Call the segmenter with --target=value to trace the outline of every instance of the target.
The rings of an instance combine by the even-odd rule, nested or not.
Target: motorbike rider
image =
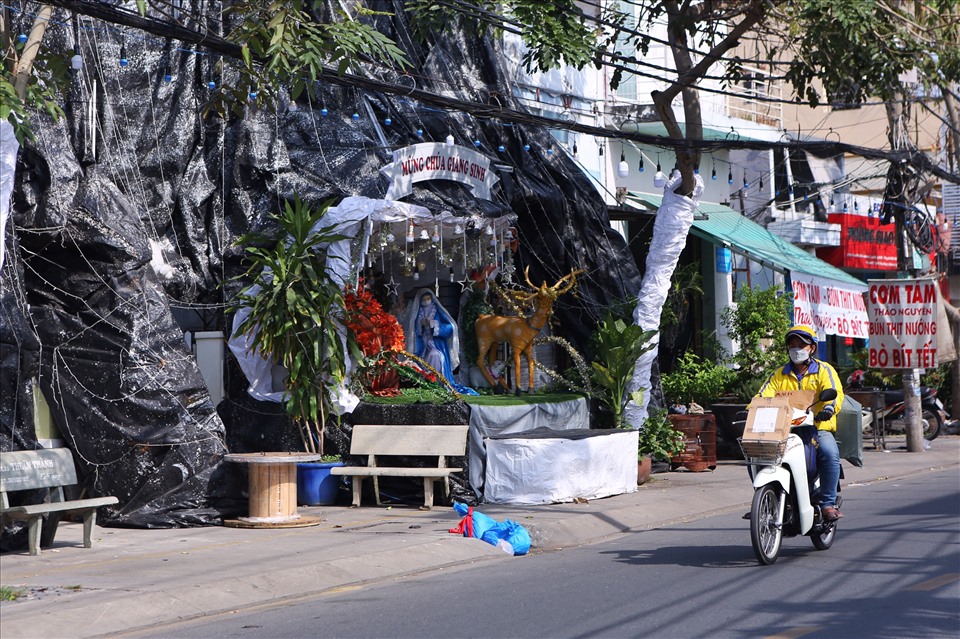
[[[779,392],[811,390],[818,396],[824,389],[831,388],[837,392],[837,398],[828,402],[817,402],[814,408],[815,412],[814,422],[817,428],[817,467],[820,478],[820,490],[819,501],[824,518],[831,521],[843,517],[836,505],[838,484],[840,476],[840,456],[835,437],[837,426],[837,415],[844,398],[841,382],[836,370],[828,363],[813,357],[817,350],[817,333],[809,326],[795,325],[784,335],[790,362],[774,371],[763,385],[758,393],[758,397],[773,397]]]

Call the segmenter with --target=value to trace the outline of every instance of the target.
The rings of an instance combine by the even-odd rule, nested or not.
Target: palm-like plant
[[[256,284],[238,295],[232,304],[233,309],[248,308],[250,313],[237,329],[237,336],[246,335],[254,348],[265,357],[285,367],[288,373],[285,407],[299,427],[305,451],[323,453],[324,427],[334,389],[342,385],[346,372],[346,333],[343,329],[344,293],[340,284],[331,277],[326,260],[337,259],[327,254],[324,248],[346,236],[335,233],[332,227],[320,227],[331,200],[315,210],[297,198],[292,202],[286,202],[282,214],[269,216],[278,222],[282,230],[279,238],[256,234],[246,234],[237,240],[244,247],[248,269],[238,278]]]
[[[600,394],[599,399],[612,410],[615,428],[623,426],[623,414],[627,396],[627,387],[631,380],[636,362],[640,355],[653,347],[651,339],[656,331],[646,331],[636,324],[628,323],[608,312],[599,325],[595,334],[595,342],[596,356],[591,363],[596,383],[604,389],[605,393]]]

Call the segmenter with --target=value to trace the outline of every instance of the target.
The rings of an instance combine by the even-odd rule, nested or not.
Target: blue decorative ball
[[[525,152],[529,152],[531,148],[529,144],[525,144],[523,147],[523,149]]]
[[[474,146],[479,148],[481,145],[481,144],[480,140],[474,140]]]
[[[119,66],[122,67],[127,67],[129,63],[128,59],[126,58],[120,58],[119,61]]]
[[[215,89],[216,89],[216,82],[212,81],[208,81],[207,84],[208,89],[212,90]]]
[[[416,131],[416,135],[419,137],[423,137],[423,130],[418,128]]]
[[[392,124],[392,119],[388,117],[384,120],[385,127],[386,126],[391,126]]]
[[[351,119],[355,122],[359,121],[360,117],[358,113],[354,112],[351,117]]]
[[[255,91],[251,91],[248,95],[249,99],[254,100],[257,98],[258,93]]]
[[[321,116],[324,117],[328,116],[329,112],[327,108],[325,107],[323,107],[320,111]]]
[[[547,151],[547,155],[552,155],[553,153],[553,149],[548,149]]]
[[[168,73],[163,76],[163,80],[166,82],[171,82],[172,80],[172,75]]]
[[[502,153],[503,152],[506,150],[504,145],[499,145],[498,147],[498,151]]]
[[[20,44],[24,44],[28,40],[28,36],[24,33],[20,33],[19,35],[18,33],[17,39]]]

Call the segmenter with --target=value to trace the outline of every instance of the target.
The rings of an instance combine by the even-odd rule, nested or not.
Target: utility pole
[[[902,384],[905,405],[904,416],[906,423],[906,442],[908,452],[924,452],[921,422],[921,407],[920,388],[917,369],[907,369],[902,374]],[[908,132],[906,127],[907,117],[906,103],[899,91],[897,97],[886,102],[891,147],[895,151],[905,148],[909,145]],[[904,193],[895,207],[895,235],[897,243],[898,277],[914,277],[916,272],[912,264],[907,261],[905,218],[907,199],[913,196],[909,193]]]

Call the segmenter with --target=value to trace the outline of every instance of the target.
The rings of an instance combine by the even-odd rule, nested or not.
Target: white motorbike
[[[811,406],[804,410],[794,409],[791,431],[786,440],[780,442],[739,440],[755,490],[750,513],[750,526],[752,546],[758,561],[762,566],[777,562],[783,537],[809,536],[816,550],[825,550],[831,547],[836,533],[837,521],[827,521],[812,497],[819,490],[819,477],[808,478],[806,445],[798,432],[815,432]],[[821,392],[818,401],[830,401],[836,398],[836,391],[828,389]],[[840,507],[841,499],[838,493],[836,506]]]

